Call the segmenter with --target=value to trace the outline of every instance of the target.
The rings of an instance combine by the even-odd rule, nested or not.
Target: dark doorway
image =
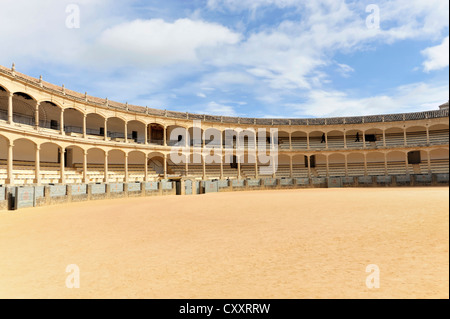
[[[420,164],[422,162],[421,159],[421,152],[419,151],[413,151],[408,153],[408,163],[411,164]]]

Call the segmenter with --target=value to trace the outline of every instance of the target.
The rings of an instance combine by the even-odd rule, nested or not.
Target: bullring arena
[[[448,103],[424,112],[336,118],[280,119],[239,118],[182,113],[124,104],[83,94],[19,73],[15,68],[0,67],[0,259],[0,298],[121,298],[449,298],[449,229],[448,225],[449,141]],[[68,289],[66,285],[66,267],[73,264],[80,268],[80,289]],[[380,270],[380,288],[366,286],[367,265],[377,265]]]

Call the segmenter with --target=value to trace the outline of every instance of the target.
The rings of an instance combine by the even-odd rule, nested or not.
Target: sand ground
[[[88,202],[0,213],[0,298],[324,298],[449,298],[449,188],[368,188],[364,189],[315,189],[227,193],[193,196],[176,196]],[[76,264],[80,271],[80,289],[66,289],[66,266]],[[380,289],[366,288],[366,267],[374,263],[380,268]]]

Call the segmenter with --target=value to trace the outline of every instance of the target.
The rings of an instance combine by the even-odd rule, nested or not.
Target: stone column
[[[128,143],[128,127],[127,122],[124,122],[124,139],[125,143]]]
[[[325,132],[325,145],[327,150],[329,148],[328,141],[328,134],[329,133]]]
[[[144,156],[144,181],[147,182],[149,181],[148,174],[148,156],[146,153]],[[144,185],[141,186],[144,187]]]
[[[429,127],[427,124],[426,129],[427,146],[428,145],[430,144],[430,136]]]
[[[431,163],[431,155],[429,149],[427,152],[427,160],[428,170],[428,174],[430,175],[432,174]]]
[[[8,124],[12,124],[13,122],[13,95],[12,93],[8,93]]]
[[[163,132],[163,137],[164,141],[163,142],[163,146],[167,146],[167,129],[168,128],[164,127]]]
[[[104,164],[104,183],[108,183],[109,182],[108,169],[108,153],[109,152],[105,151]]]
[[[61,184],[65,184],[65,149],[66,148],[62,147],[60,149],[60,182]]]
[[[224,177],[223,170],[223,164],[224,160],[223,151],[221,155],[220,170],[220,178],[222,181]]]
[[[326,157],[326,174],[327,178],[330,177],[329,170],[329,155],[324,156]]]
[[[87,163],[87,152],[85,149],[83,152],[83,183],[87,184],[88,183],[87,170],[88,170]]]
[[[404,146],[407,146],[407,137],[406,128],[404,128]]]
[[[310,134],[308,131],[307,136],[307,150],[311,149],[310,148]]]
[[[343,134],[345,135],[343,135],[344,141],[344,149],[345,149],[349,148],[347,146],[346,131],[344,130]]]
[[[368,154],[364,153],[364,175],[367,176],[368,176],[368,172],[367,159],[367,155]]]
[[[238,167],[238,180],[242,179],[241,178],[241,169],[240,156],[236,156],[237,163]]]
[[[291,178],[295,177],[293,175],[293,159],[291,155],[290,158],[290,178]]]
[[[38,130],[39,126],[39,111],[40,103],[38,102],[36,102],[35,111],[35,129]]]
[[[364,131],[362,132],[363,140],[363,147],[364,149],[367,148],[366,141],[366,132]]]
[[[348,154],[345,154],[344,158],[345,160],[345,176],[348,177]]]
[[[310,157],[311,156],[307,155],[307,159],[308,171],[308,178],[311,178],[311,162]]]
[[[164,154],[164,179],[167,179],[167,154]]]
[[[7,179],[6,184],[8,184],[11,186],[15,185],[14,184],[13,165],[13,152],[14,144],[11,142],[9,142],[8,150],[7,167]]]
[[[85,114],[83,114],[83,138],[87,138],[87,115]]]
[[[408,158],[408,154],[409,153],[405,152],[405,164],[406,172],[405,170],[406,175],[409,175],[410,174],[409,169]]]
[[[204,180],[206,180],[206,165],[205,158],[202,154],[202,165],[203,173],[202,171],[203,179]]]
[[[129,182],[129,178],[128,163],[128,154],[125,154],[124,158],[125,164],[124,163],[125,169],[125,183],[128,183]]]
[[[289,136],[289,148],[292,152],[292,134],[290,131]]]
[[[384,128],[383,131],[383,146],[386,147],[386,132]]]
[[[64,129],[64,109],[61,109],[60,118],[60,134],[63,135],[65,134]]]
[[[385,171],[385,175],[388,176],[388,164],[387,157],[387,153],[384,153],[384,159]]]
[[[104,140],[107,141],[108,139],[108,133],[107,135],[108,129],[107,124],[107,120],[105,117],[104,124]]]
[[[145,124],[144,140],[144,144],[147,145],[148,143],[148,126],[149,125]]]
[[[36,151],[35,158],[35,179],[34,183],[38,185],[42,184],[41,183],[40,172],[40,145],[36,145],[35,153]]]

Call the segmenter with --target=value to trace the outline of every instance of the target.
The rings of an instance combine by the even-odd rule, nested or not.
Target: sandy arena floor
[[[78,203],[67,206],[53,206],[0,214],[0,298],[367,298],[449,298],[449,188],[369,188],[365,189],[316,189],[226,193],[196,196],[142,198]],[[66,289],[66,266],[76,264],[80,270],[80,289]],[[366,288],[366,267],[375,263],[380,269],[380,289]]]

